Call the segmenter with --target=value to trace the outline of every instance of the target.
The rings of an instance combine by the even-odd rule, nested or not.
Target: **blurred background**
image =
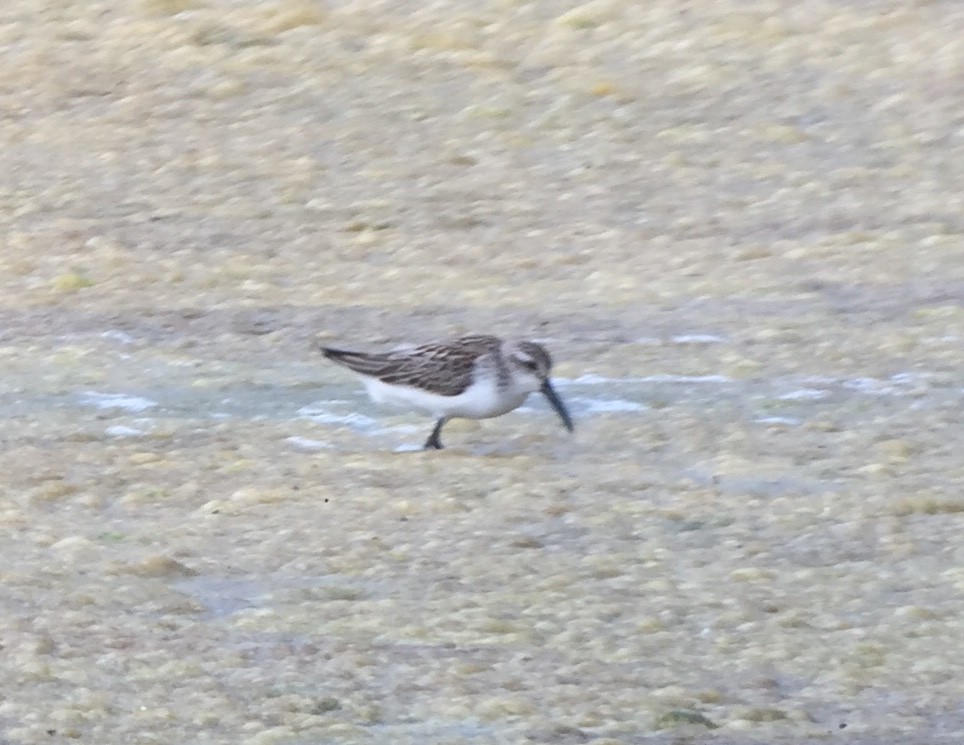
[[[954,663],[962,650],[964,427],[964,5],[957,0],[755,1],[370,0],[5,0],[0,11],[0,534],[1,740],[27,744],[58,736],[107,743],[175,742],[665,742],[802,743],[832,735],[850,742],[958,742],[964,727],[964,689]],[[553,352],[560,391],[578,421],[570,438],[541,402],[492,422],[450,424],[445,454],[395,452],[424,439],[425,419],[372,407],[351,377],[320,359],[316,344],[373,349],[467,332],[539,339]]]

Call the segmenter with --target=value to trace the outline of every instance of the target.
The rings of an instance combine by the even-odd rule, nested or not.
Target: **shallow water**
[[[705,366],[700,374],[660,372],[625,377],[581,359],[578,372],[555,379],[578,427],[571,437],[537,395],[517,412],[484,423],[452,422],[442,454],[418,449],[432,422],[413,414],[375,407],[351,375],[304,354],[293,362],[195,357],[189,365],[168,351],[121,353],[98,347],[97,334],[37,357],[33,370],[9,364],[0,398],[5,434],[7,564],[4,638],[37,691],[59,691],[65,675],[86,690],[110,689],[109,700],[90,693],[61,705],[36,728],[85,732],[87,711],[108,718],[117,701],[161,719],[167,732],[187,732],[206,720],[210,732],[234,731],[254,712],[285,724],[280,742],[298,742],[301,731],[342,742],[447,740],[495,743],[510,730],[553,741],[571,731],[598,732],[617,742],[660,731],[653,723],[671,715],[726,722],[731,742],[799,742],[847,727],[859,737],[895,726],[954,730],[956,690],[945,675],[941,652],[960,639],[958,459],[952,433],[959,432],[964,390],[946,370],[738,376]],[[165,714],[170,691],[179,691],[182,715]],[[260,703],[244,703],[252,685]]]
[[[6,355],[0,413],[5,418],[6,640],[40,696],[19,696],[18,712],[63,692],[63,676],[110,696],[84,695],[17,735],[25,742],[59,726],[84,733],[89,710],[109,719],[114,700],[167,721],[165,732],[189,732],[203,722],[215,734],[240,729],[253,711],[285,724],[279,742],[298,742],[301,732],[340,742],[415,741],[427,736],[491,742],[513,731],[553,741],[570,727],[617,741],[660,732],[660,717],[705,717],[737,740],[800,742],[845,725],[857,738],[889,728],[953,728],[957,695],[941,660],[960,632],[960,440],[964,390],[943,356],[903,369],[867,356],[867,366],[821,364],[821,373],[727,363],[740,347],[689,325],[685,340],[620,347],[598,358],[551,343],[560,367],[555,382],[577,425],[570,436],[538,395],[505,417],[479,423],[452,421],[442,454],[419,450],[431,423],[424,417],[374,406],[352,375],[321,361],[307,344],[280,358],[269,349],[222,347],[223,357],[194,353],[190,335],[174,336],[160,347],[95,328],[22,355]],[[168,692],[201,689],[206,700],[180,699],[188,718],[166,719]],[[132,734],[143,726],[136,717],[123,726]],[[145,685],[126,686],[126,674],[135,674]]]
[[[666,374],[625,378],[585,374],[575,379],[556,378],[554,382],[580,426],[602,414],[629,417],[659,417],[658,412],[670,407],[697,411],[705,405],[730,410],[750,424],[795,427],[831,412],[852,419],[879,417],[897,408],[910,411],[960,407],[964,399],[964,390],[932,372],[897,373],[885,379],[870,377],[788,376],[767,380],[737,380],[724,375],[683,376]],[[74,411],[79,415],[91,409],[99,413],[97,420],[111,420],[105,432],[114,436],[146,434],[161,421],[196,420],[293,422],[301,419],[317,424],[327,446],[332,446],[331,436],[344,428],[378,440],[377,448],[392,438],[430,428],[432,423],[416,413],[374,405],[359,384],[348,381],[320,384],[307,380],[293,388],[264,385],[219,386],[216,395],[185,380],[182,385],[132,391],[79,390],[56,395],[28,396],[23,393],[0,395],[0,416],[42,419],[46,410]],[[514,417],[539,415],[550,428],[556,425],[548,405],[535,393],[525,404],[495,426],[510,427]],[[282,374],[263,368],[258,372],[265,380]]]

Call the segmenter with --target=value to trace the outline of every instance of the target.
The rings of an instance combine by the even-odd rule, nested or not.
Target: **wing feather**
[[[484,355],[498,352],[500,343],[496,337],[481,335],[471,335],[449,342],[430,343],[415,348],[382,353],[365,353],[327,348],[322,349],[325,357],[360,374],[376,378],[386,383],[413,387],[447,396],[458,396],[471,384],[475,360]]]

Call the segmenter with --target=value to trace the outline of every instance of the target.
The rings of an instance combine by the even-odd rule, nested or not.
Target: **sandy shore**
[[[454,2],[147,0],[77,2],[7,0],[0,11],[0,414],[0,740],[4,743],[587,743],[958,743],[964,734],[964,457],[964,6],[958,2],[590,2]],[[430,422],[367,405],[351,378],[316,355],[318,340],[371,348],[470,331],[541,338],[555,355],[561,392],[578,416],[572,438],[546,408],[447,427],[443,453],[396,452],[425,438]],[[359,412],[382,429],[304,415],[311,405]]]

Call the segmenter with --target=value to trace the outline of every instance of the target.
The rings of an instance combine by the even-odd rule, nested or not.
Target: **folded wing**
[[[362,375],[369,376],[390,384],[408,386],[447,396],[460,395],[472,382],[475,361],[482,355],[498,350],[499,342],[496,338],[488,336],[467,336],[450,343],[433,343],[411,349],[382,353],[366,353],[328,348],[321,349],[325,357]]]

